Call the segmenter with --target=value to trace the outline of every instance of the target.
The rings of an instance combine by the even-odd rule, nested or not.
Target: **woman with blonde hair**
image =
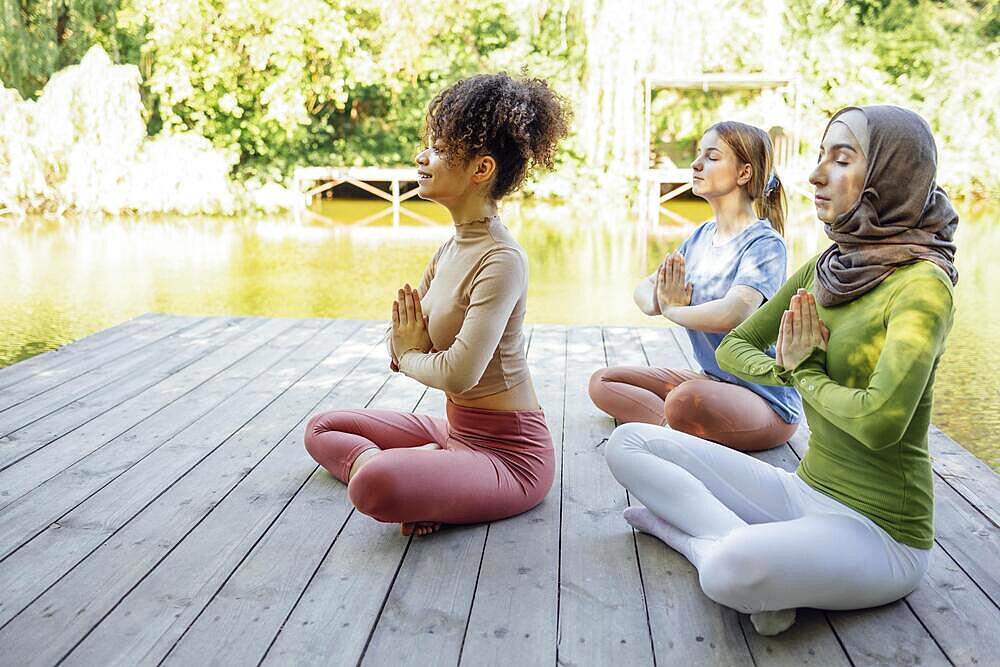
[[[781,445],[793,435],[801,418],[801,402],[792,388],[763,386],[720,369],[714,354],[723,337],[775,294],[787,275],[786,247],[781,235],[785,218],[783,187],[773,169],[773,151],[769,135],[758,127],[728,120],[710,127],[699,141],[697,157],[692,164],[692,192],[709,202],[714,218],[697,228],[634,292],[635,303],[646,315],[661,315],[685,328],[701,370],[639,367],[615,367],[598,370],[591,378],[589,389],[593,403],[622,423],[638,422],[666,426],[747,452]]]
[[[945,192],[936,183],[936,147],[928,124],[913,112],[892,105],[842,109],[829,122],[810,181],[815,187],[815,210],[833,244],[798,270],[770,301],[724,339],[717,352],[720,366],[750,382],[794,388],[802,395],[811,435],[808,450],[794,473],[687,434],[645,425],[621,425],[608,441],[606,459],[613,474],[645,507],[627,508],[625,518],[635,528],[655,536],[685,556],[697,568],[702,589],[710,599],[750,615],[758,632],[774,635],[793,624],[797,606],[841,610],[885,605],[912,592],[926,573],[934,540],[932,470],[927,448],[935,372],[954,318],[953,286],[957,281],[954,236],[959,219]],[[777,359],[763,352],[777,343]]]

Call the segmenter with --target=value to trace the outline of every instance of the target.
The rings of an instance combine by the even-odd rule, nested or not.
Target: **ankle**
[[[349,483],[359,471],[365,465],[381,451],[379,448],[370,448],[365,450],[357,456],[349,472],[348,479]]]
[[[793,625],[796,619],[796,608],[791,608],[782,610],[759,612],[750,614],[750,618],[751,622],[758,634],[765,636],[773,636],[781,633],[785,631]]]

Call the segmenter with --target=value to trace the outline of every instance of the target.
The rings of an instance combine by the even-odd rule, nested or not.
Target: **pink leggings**
[[[592,375],[589,386],[590,398],[596,406],[622,423],[637,422],[665,426],[742,451],[757,451],[774,447],[786,442],[797,430],[798,424],[785,423],[764,399],[744,387],[712,378],[704,374],[683,370],[642,367],[614,367],[599,370]]]
[[[311,457],[344,483],[357,456],[369,448],[385,450],[361,467],[348,484],[349,497],[357,509],[381,522],[436,522],[458,524],[486,522],[506,518],[526,511],[541,502],[553,483],[555,466],[554,451],[543,411],[494,411],[460,406],[448,401],[446,419],[397,411],[373,409],[339,410],[313,415],[306,428],[305,446]],[[436,442],[442,449],[428,450],[412,448]]]

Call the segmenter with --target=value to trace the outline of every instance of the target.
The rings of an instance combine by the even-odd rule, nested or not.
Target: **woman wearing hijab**
[[[944,191],[935,183],[937,153],[928,124],[915,113],[891,105],[841,109],[827,126],[817,166],[811,175],[817,214],[833,244],[797,272],[771,300],[725,338],[716,352],[720,367],[750,382],[793,387],[801,394],[811,434],[809,449],[794,474],[684,433],[642,424],[619,426],[608,443],[607,459],[614,476],[646,506],[626,509],[626,520],[637,529],[652,534],[687,557],[697,567],[703,591],[713,600],[748,614],[760,634],[777,634],[793,624],[797,606],[849,610],[886,604],[911,593],[926,572],[934,537],[932,472],[927,446],[935,374],[953,318],[953,286],[956,282],[954,233],[959,220]],[[762,352],[776,343],[776,359]]]

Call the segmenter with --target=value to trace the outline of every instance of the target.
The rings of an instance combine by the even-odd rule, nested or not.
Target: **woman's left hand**
[[[789,308],[783,314],[780,325],[776,347],[776,363],[786,369],[794,370],[810,356],[815,348],[826,350],[829,332],[826,326],[819,317],[814,296],[800,288],[790,301]]]
[[[690,305],[693,291],[693,286],[685,281],[686,272],[684,256],[675,252],[667,256],[659,268],[655,287],[657,300],[662,311],[672,307],[681,307]]]
[[[407,284],[402,289],[398,290],[397,299],[393,304],[392,319],[392,349],[399,360],[408,350],[416,350],[423,353],[430,352],[433,346],[427,328],[427,321],[421,310],[419,294]]]

